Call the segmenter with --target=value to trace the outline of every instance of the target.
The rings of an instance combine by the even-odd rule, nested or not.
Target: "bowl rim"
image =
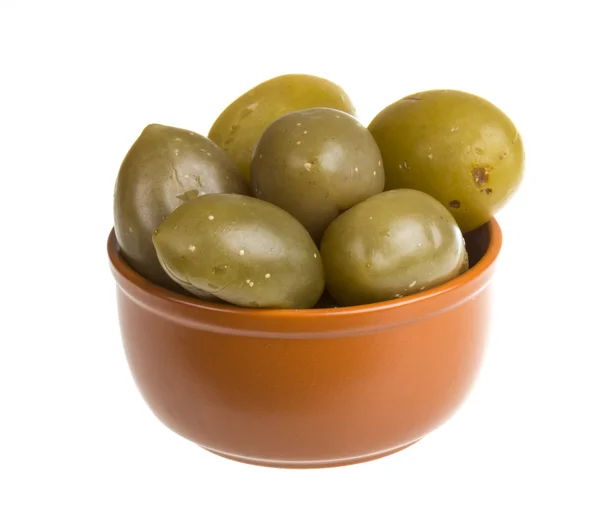
[[[485,252],[479,261],[463,274],[445,283],[427,290],[403,297],[375,303],[332,308],[290,309],[264,309],[239,307],[235,305],[210,302],[191,296],[189,297],[164,288],[151,282],[132,269],[120,253],[114,227],[110,231],[107,242],[107,249],[111,268],[116,279],[123,278],[132,286],[143,293],[172,306],[180,306],[210,313],[222,313],[242,319],[246,318],[276,319],[281,320],[292,319],[336,317],[383,311],[393,308],[403,308],[435,298],[446,296],[473,284],[489,272],[497,259],[502,245],[502,230],[497,220],[493,216],[486,224],[489,235],[489,243]],[[122,288],[121,282],[116,283]]]

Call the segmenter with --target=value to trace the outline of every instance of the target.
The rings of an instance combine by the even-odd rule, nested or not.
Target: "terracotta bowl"
[[[364,306],[302,310],[256,310],[208,303],[165,290],[148,282],[129,267],[120,255],[113,231],[108,238],[108,252],[117,287],[118,309],[125,354],[139,391],[156,416],[171,430],[214,453],[243,462],[280,467],[320,467],[350,464],[384,456],[413,444],[448,420],[462,403],[475,382],[485,350],[490,310],[490,280],[502,243],[501,229],[495,220],[466,236],[472,265],[466,273],[442,286],[405,298]]]

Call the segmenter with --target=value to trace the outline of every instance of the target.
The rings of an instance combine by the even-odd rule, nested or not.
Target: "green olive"
[[[315,108],[290,113],[281,117],[269,125],[258,142],[251,164],[251,182],[255,196],[275,204],[290,213],[301,222],[317,242],[331,221],[343,211],[384,189],[385,180],[379,148],[369,131],[349,114],[331,108]]]
[[[160,225],[152,238],[160,261],[169,276],[190,292],[204,298],[209,295],[235,305],[246,307],[273,308],[310,308],[316,304],[324,290],[324,272],[321,257],[313,240],[301,224],[287,212],[269,203],[256,198],[232,194],[214,194],[200,197],[181,205]]]
[[[321,252],[325,269],[327,289],[333,298],[343,306],[373,303],[402,297],[437,286],[457,276],[464,270],[465,246],[461,232],[454,218],[444,206],[429,195],[416,190],[403,189],[382,192],[356,205],[336,218],[326,230],[321,243]]]
[[[216,120],[210,130],[208,137],[214,141],[230,155],[243,173],[249,178],[250,164],[253,151],[259,138],[267,126],[282,115],[299,110],[316,107],[330,107],[354,114],[355,110],[350,99],[342,88],[328,80],[315,76],[303,74],[287,74],[270,79],[261,83],[245,93],[229,105]]]
[[[114,198],[114,223],[116,235],[121,252],[133,269],[152,282],[173,290],[182,290],[165,273],[159,263],[152,241],[152,233],[165,218],[179,205],[201,195],[213,193],[229,193],[250,194],[247,182],[230,157],[212,141],[196,133],[183,129],[155,124],[151,124],[145,128],[129,150],[121,165],[116,182]]]
[[[381,149],[386,176],[386,189],[411,188],[426,192],[444,204],[454,216],[464,233],[484,224],[506,204],[517,190],[523,178],[525,156],[521,137],[512,121],[497,107],[483,98],[464,92],[452,90],[430,90],[406,97],[385,108],[370,123],[369,128]]]

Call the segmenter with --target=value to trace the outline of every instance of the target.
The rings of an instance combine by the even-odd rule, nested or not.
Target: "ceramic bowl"
[[[455,413],[473,387],[484,356],[490,316],[490,282],[502,242],[502,232],[495,219],[466,236],[472,266],[465,274],[443,285],[405,298],[362,306],[300,310],[257,310],[205,302],[157,287],[132,270],[120,255],[114,232],[108,238],[108,252],[117,287],[118,311],[125,355],[139,391],[158,419],[174,432],[212,452],[242,462],[281,467],[321,467],[349,464],[373,459],[404,449],[436,429]]]

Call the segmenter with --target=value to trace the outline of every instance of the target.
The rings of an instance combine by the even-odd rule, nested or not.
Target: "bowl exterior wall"
[[[491,288],[487,286],[476,295],[445,311],[422,319],[351,335],[312,335],[298,338],[244,335],[235,330],[206,330],[201,322],[182,321],[156,311],[118,287],[118,307],[123,344],[131,372],[144,399],[159,419],[173,431],[205,448],[258,463],[301,464],[338,463],[400,448],[419,439],[445,422],[457,409],[471,389],[481,365],[486,344]]]

